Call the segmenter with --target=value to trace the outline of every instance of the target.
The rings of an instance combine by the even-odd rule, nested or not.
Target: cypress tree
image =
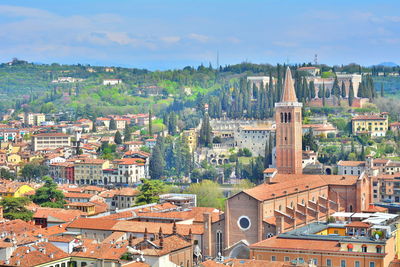
[[[112,118],[109,125],[109,129],[112,130],[116,130],[117,128],[116,123],[114,119],[115,118]]]
[[[122,144],[122,136],[120,132],[118,130],[115,134],[114,139],[114,141],[117,145]]]
[[[350,107],[353,105],[354,96],[354,92],[353,85],[352,81],[350,81],[349,92],[348,102]]]
[[[130,129],[128,123],[125,124],[124,135],[124,139],[125,143],[126,141],[130,141],[131,139],[131,134]]]
[[[158,179],[162,178],[165,164],[164,160],[162,156],[162,153],[159,146],[157,144],[153,149],[149,162],[149,172],[151,179]]]
[[[381,89],[380,96],[383,97],[384,97],[384,91],[383,82],[381,85]]]
[[[314,81],[310,81],[309,85],[310,97],[312,99],[314,99],[316,95],[315,86]]]
[[[347,94],[346,93],[346,87],[344,81],[342,81],[341,90],[341,94],[342,98],[346,98]]]
[[[149,135],[152,136],[153,136],[153,132],[152,121],[152,111],[150,107],[149,111],[148,116],[149,114]]]

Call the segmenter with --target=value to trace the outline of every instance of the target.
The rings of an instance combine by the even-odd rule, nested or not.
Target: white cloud
[[[177,36],[166,36],[162,37],[159,39],[166,43],[176,43],[180,41],[181,39],[181,37]]]
[[[35,17],[40,18],[53,16],[54,15],[44,10],[33,8],[17,6],[5,5],[0,5],[0,14],[11,17],[27,17],[31,18]]]
[[[188,35],[188,38],[194,40],[204,43],[208,42],[211,39],[208,36],[194,33],[192,33]]]

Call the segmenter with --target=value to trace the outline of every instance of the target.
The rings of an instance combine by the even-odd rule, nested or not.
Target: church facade
[[[372,188],[371,179],[363,173],[357,176],[345,175],[310,175],[302,174],[301,164],[302,160],[302,131],[301,103],[297,102],[290,70],[286,72],[282,101],[276,105],[276,136],[277,166],[278,172],[264,183],[253,188],[245,190],[230,197],[226,202],[226,209],[220,220],[211,224],[207,252],[208,256],[216,257],[219,253],[226,256],[236,258],[247,258],[249,254],[249,245],[271,237],[280,233],[294,229],[316,221],[326,221],[331,214],[338,211],[348,211],[359,212],[367,209],[372,200],[371,196]]]

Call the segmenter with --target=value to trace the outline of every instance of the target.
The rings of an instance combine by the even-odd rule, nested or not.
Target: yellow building
[[[372,136],[373,137],[385,136],[388,129],[388,117],[386,113],[383,113],[379,115],[361,115],[357,116],[352,119],[352,130],[353,134],[368,134]]]
[[[197,134],[194,128],[191,128],[193,129],[183,131],[183,137],[184,135],[186,139],[191,153],[197,148]]]
[[[25,196],[25,194],[35,191],[36,190],[27,184],[23,184],[18,182],[11,182],[7,184],[0,185],[0,196],[1,198],[14,197],[21,197]]]
[[[7,162],[9,163],[18,164],[22,162],[22,159],[20,155],[16,154],[9,154],[11,155],[7,155]]]
[[[100,159],[94,159],[87,158],[78,160],[73,163],[75,168],[74,172],[75,180],[78,184],[98,184],[102,182],[103,169],[108,169],[110,166],[109,161]]]

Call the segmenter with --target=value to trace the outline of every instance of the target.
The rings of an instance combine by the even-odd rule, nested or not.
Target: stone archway
[[[237,246],[233,248],[229,254],[229,258],[245,259],[249,259],[250,254],[250,250],[248,246],[242,243],[243,244],[238,244]]]
[[[332,173],[332,168],[330,167],[325,167],[325,174],[328,175],[332,175],[333,171]]]

